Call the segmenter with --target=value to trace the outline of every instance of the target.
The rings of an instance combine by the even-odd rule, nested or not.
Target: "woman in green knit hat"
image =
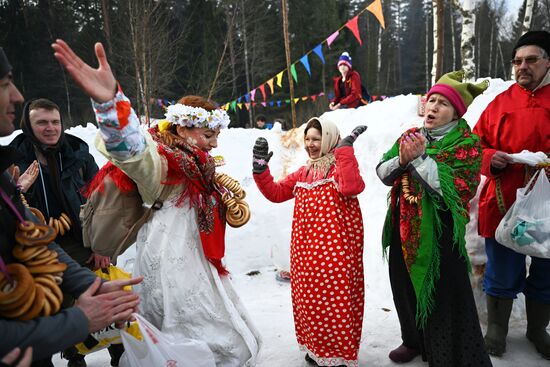
[[[487,87],[487,82],[478,84],[462,83],[463,72],[445,74],[428,92],[423,127],[406,130],[384,155],[376,170],[383,183],[392,187],[389,196],[389,207],[384,227],[382,240],[385,253],[389,255],[389,271],[394,301],[401,326],[403,343],[389,354],[389,358],[396,363],[406,363],[420,354],[430,367],[492,366],[485,349],[468,274],[470,266],[465,246],[465,227],[469,219],[469,201],[475,194],[480,178],[481,148],[479,140],[462,117],[471,101]]]

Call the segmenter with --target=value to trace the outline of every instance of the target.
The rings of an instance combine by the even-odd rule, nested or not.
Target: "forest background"
[[[285,128],[292,128],[289,88],[286,70],[281,87],[265,88],[266,100],[258,91],[256,101],[251,101],[249,93],[287,68],[283,32],[282,0],[0,0],[0,43],[13,62],[15,83],[27,98],[47,97],[60,105],[66,128],[94,120],[89,99],[74,85],[54,58],[50,45],[57,38],[65,39],[87,62],[96,65],[92,44],[103,41],[116,77],[140,114],[158,118],[163,117],[163,106],[188,94],[208,96],[222,105],[238,100],[241,108],[229,108],[233,127],[249,127],[259,113],[267,116],[268,121],[280,120]],[[290,59],[294,62],[321,43],[325,62],[312,53],[308,58],[311,75],[297,62],[293,96],[301,98],[295,105],[298,125],[311,116],[327,111],[327,95],[332,92],[332,78],[337,75],[336,62],[342,51],[348,51],[353,59],[353,66],[360,74],[371,95],[384,96],[413,93],[422,94],[431,86],[434,0],[385,0],[381,2],[385,23],[385,29],[372,13],[363,11],[373,0],[289,0],[287,4]],[[517,13],[508,13],[507,0],[479,0],[472,5],[475,18],[474,77],[510,78],[512,46],[521,34],[526,6],[525,1]],[[441,71],[445,72],[462,68],[461,47],[462,10],[456,0],[439,0],[443,10],[443,46]],[[535,0],[530,29],[550,29],[550,0]],[[324,40],[358,14],[360,43],[348,28],[343,28],[329,48]]]

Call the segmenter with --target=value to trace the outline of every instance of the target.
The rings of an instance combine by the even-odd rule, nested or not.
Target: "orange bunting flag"
[[[244,104],[247,110],[250,109],[250,103],[246,103]]]
[[[348,21],[345,25],[347,28],[351,30],[353,34],[360,44],[361,45],[362,45],[362,41],[359,33],[358,24],[358,16],[355,16],[355,17]]]
[[[274,88],[273,84],[274,82],[274,78],[270,79],[267,83],[269,85],[271,92],[271,94],[274,94]]]
[[[282,82],[283,74],[284,70],[282,71],[281,72],[277,74],[276,79],[277,77],[277,85],[282,88]]]
[[[308,96],[304,96],[300,99],[302,99],[302,101],[304,101],[308,99]]]
[[[265,88],[265,84],[263,84],[259,87],[258,88],[262,94],[264,102],[266,101],[266,95]]]
[[[370,4],[367,8],[367,10],[373,14],[381,24],[381,27],[385,29],[385,22],[382,10],[381,0],[375,0],[374,2]]]

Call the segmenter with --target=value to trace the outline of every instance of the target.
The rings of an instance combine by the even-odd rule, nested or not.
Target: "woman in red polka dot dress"
[[[360,174],[353,148],[353,144],[357,137],[366,130],[366,125],[355,128],[350,136],[341,140],[337,126],[323,117],[309,119],[305,129],[305,148],[309,156],[307,164],[277,183],[273,179],[267,164],[272,155],[264,138],[258,138],[254,147],[253,168],[255,182],[262,193],[268,200],[278,203],[295,198],[291,243],[291,276],[293,311],[297,338],[300,349],[306,351],[306,360],[321,366],[358,366],[358,353],[361,336],[364,300],[363,255],[363,227],[361,211],[356,195],[362,192],[365,186]]]

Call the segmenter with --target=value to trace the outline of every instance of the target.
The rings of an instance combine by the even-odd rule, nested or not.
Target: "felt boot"
[[[508,323],[513,303],[513,299],[507,299],[495,297],[488,295],[487,296],[488,327],[485,337],[485,342],[487,353],[494,356],[502,356],[506,349],[506,339],[508,331]]]

